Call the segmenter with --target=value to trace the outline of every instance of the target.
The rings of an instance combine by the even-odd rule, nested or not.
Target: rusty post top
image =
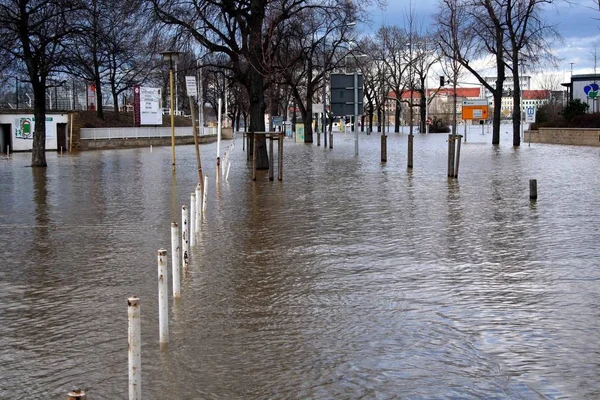
[[[67,400],[76,400],[76,399],[80,400],[84,400],[87,398],[85,394],[85,391],[80,389],[75,389],[69,393],[68,392],[68,396],[69,396]]]
[[[137,296],[133,296],[128,298],[128,306],[138,306],[140,301],[139,302],[139,298]]]
[[[159,249],[158,252],[158,256],[166,256],[167,252],[167,250],[163,249]]]
[[[176,222],[172,222],[171,225],[171,227],[178,227],[178,223]]]

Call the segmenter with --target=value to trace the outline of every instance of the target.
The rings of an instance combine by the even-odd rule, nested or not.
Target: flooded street
[[[177,173],[172,175],[170,147],[85,152],[71,156],[48,153],[48,170],[29,169],[31,154],[13,154],[11,160],[0,160],[0,398],[64,399],[73,387],[85,388],[89,399],[127,399],[127,297],[137,294],[141,302],[143,399],[319,399],[394,398],[579,399],[600,397],[600,148],[524,143],[514,150],[509,126],[503,127],[500,147],[491,147],[491,134],[474,129],[461,149],[459,180],[447,180],[447,134],[415,134],[414,170],[407,172],[407,134],[388,135],[388,163],[380,163],[380,134],[360,135],[360,155],[354,156],[354,136],[336,132],[333,150],[285,141],[283,181],[270,182],[264,170],[253,183],[241,139],[221,144],[221,150],[230,145],[231,169],[228,180],[215,180],[216,143],[200,146],[204,172],[209,175],[207,207],[189,271],[182,279],[182,300],[170,304],[170,341],[168,351],[159,351],[156,250],[170,247],[170,222],[181,222],[181,204],[188,204],[196,179],[194,146],[177,146]],[[538,201],[529,201],[529,179],[537,179]]]

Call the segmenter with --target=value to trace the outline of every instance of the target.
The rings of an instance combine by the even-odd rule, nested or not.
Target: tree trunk
[[[102,95],[101,82],[99,76],[95,79],[96,95],[96,104],[97,114],[98,118],[104,120],[104,116],[102,102]]]
[[[312,115],[312,88],[307,86],[307,93],[311,93],[311,95],[307,95],[306,106],[304,109],[302,106],[300,107],[304,126],[304,143],[313,143]]]
[[[426,104],[427,100],[424,91],[420,91],[420,103],[419,107],[420,129],[420,133],[425,133],[426,131]]]
[[[34,130],[32,148],[32,158],[31,167],[47,167],[45,152],[46,133],[45,126],[46,113],[45,92],[45,80],[32,79],[32,86],[34,94],[34,115],[35,119],[34,126]]]
[[[518,68],[518,53],[513,56],[513,81],[514,85],[513,102],[513,146],[520,146],[520,137],[521,115],[521,99],[520,78],[520,74]]]
[[[400,130],[400,122],[401,108],[399,103],[397,102],[396,101],[395,113],[394,132],[398,133]]]

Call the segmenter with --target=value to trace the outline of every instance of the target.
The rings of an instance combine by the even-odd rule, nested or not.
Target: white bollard
[[[182,205],[182,227],[181,231],[182,239],[182,262],[184,270],[189,267],[189,233],[188,214],[186,205]]]
[[[192,194],[191,192],[190,205],[190,215],[189,225],[190,227],[189,232],[190,250],[195,244],[195,231],[194,233],[195,225],[196,203],[196,195],[194,191]],[[190,251],[190,255],[191,257],[191,253]]]
[[[150,152],[152,153],[153,152],[153,148],[151,144],[150,146]]]
[[[179,225],[174,221],[171,225],[171,247],[172,251],[171,255],[172,261],[172,269],[173,291],[173,297],[180,297],[181,294],[180,281],[181,274],[180,269],[180,255],[179,232]]]
[[[158,283],[159,317],[159,343],[169,343],[168,324],[168,282],[167,259],[167,250],[162,249],[158,251]]]
[[[141,400],[141,386],[142,382],[141,377],[141,331],[140,308],[140,302],[138,297],[130,297],[128,300],[128,338],[129,358],[129,400]]]
[[[231,165],[231,164],[230,160],[227,165],[227,171],[226,175],[225,180],[228,181],[228,177]]]
[[[197,235],[200,231],[200,227],[202,218],[202,188],[200,184],[197,184],[195,191],[196,197],[196,205],[195,226],[195,231],[194,231]]]
[[[205,175],[204,180],[204,189],[202,207],[204,212],[206,210],[207,194],[208,179],[208,175]]]

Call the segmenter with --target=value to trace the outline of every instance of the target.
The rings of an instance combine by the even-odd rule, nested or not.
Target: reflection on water
[[[30,154],[15,154],[13,160],[0,161],[0,239],[3,263],[0,269],[0,398],[13,398],[24,392],[34,398],[62,399],[75,385],[87,389],[89,398],[126,398],[127,388],[127,341],[126,300],[131,294],[141,297],[144,398],[409,398],[599,398],[600,282],[597,247],[600,242],[600,150],[592,148],[543,145],[513,149],[510,134],[504,134],[499,148],[490,147],[490,135],[473,131],[461,151],[460,180],[446,180],[446,135],[415,135],[414,171],[406,171],[406,135],[389,134],[387,164],[380,163],[379,135],[361,136],[360,157],[354,157],[354,137],[336,134],[334,151],[285,141],[284,181],[269,182],[265,171],[254,183],[239,141],[229,154],[232,165],[228,181],[215,179],[215,165],[203,165],[209,177],[208,204],[188,275],[182,281],[182,301],[172,305],[169,351],[159,352],[156,274],[156,249],[170,247],[170,221],[180,222],[181,204],[188,204],[197,179],[194,146],[177,147],[177,172],[171,172],[170,148],[88,152],[72,156],[50,155],[47,170],[28,169]],[[528,181],[538,179],[539,201],[529,202]],[[216,144],[201,146],[202,154],[214,154]]]

